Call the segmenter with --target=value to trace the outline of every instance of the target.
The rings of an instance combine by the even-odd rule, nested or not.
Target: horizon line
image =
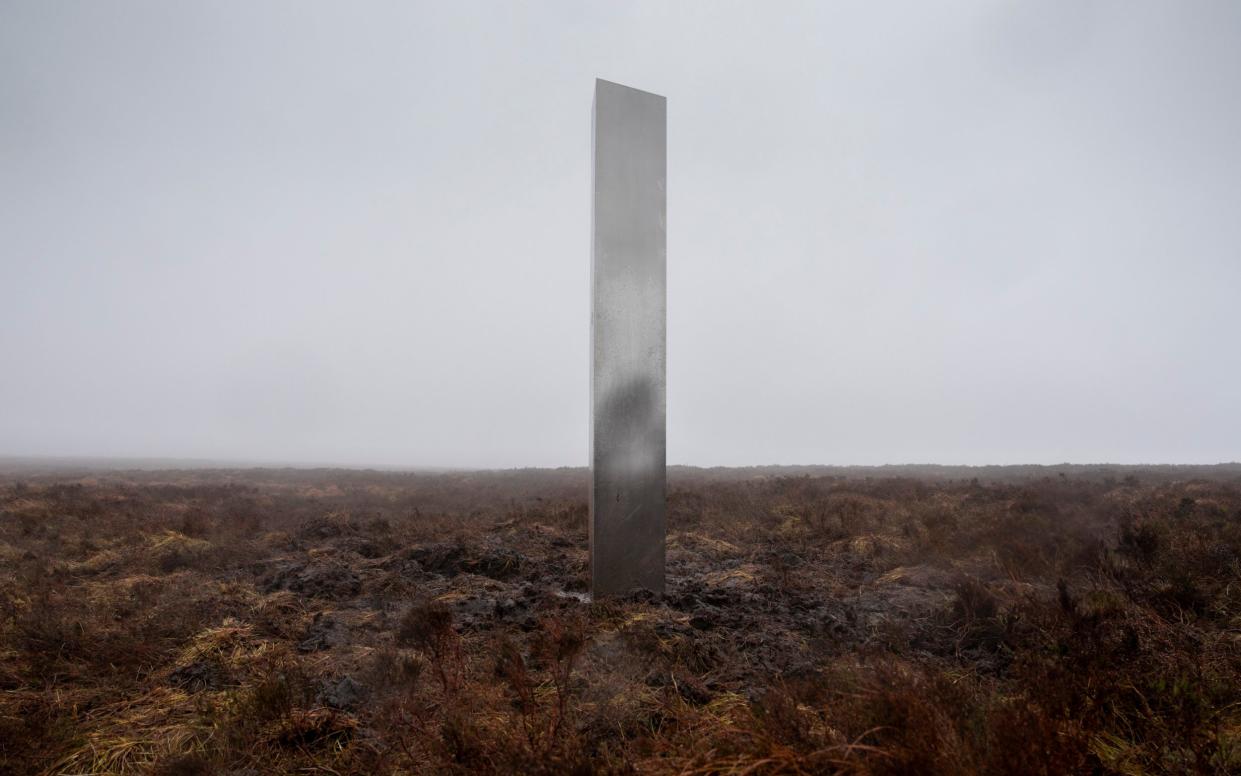
[[[456,465],[372,463],[303,460],[223,458],[205,456],[111,455],[36,455],[0,454],[0,471],[35,467],[158,471],[163,470],[244,470],[281,469],[312,470],[332,469],[338,470],[424,473],[450,473],[580,469],[589,471],[589,464],[495,465]],[[882,463],[764,463],[730,464],[669,463],[666,468],[709,469],[861,469],[916,468],[965,469],[1109,467],[1136,469],[1167,468],[1215,468],[1241,465],[1241,460],[1205,462],[1148,462],[1082,461],[995,463],[890,462]]]

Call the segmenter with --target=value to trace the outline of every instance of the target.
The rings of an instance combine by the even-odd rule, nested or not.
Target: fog
[[[590,105],[596,76],[668,96],[668,462],[696,464],[826,463],[1211,462],[1241,458],[1241,6],[1227,2],[584,3],[0,2],[0,454],[185,457],[362,465],[506,467],[587,462]]]

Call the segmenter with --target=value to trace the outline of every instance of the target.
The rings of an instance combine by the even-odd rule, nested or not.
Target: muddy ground
[[[1235,468],[1132,469],[1067,467],[1059,469],[673,470],[669,479],[668,590],[590,603],[587,597],[586,472],[578,470],[413,474],[336,470],[28,471],[0,475],[0,772],[5,773],[1013,773],[1228,773],[1241,771],[1241,475]]]

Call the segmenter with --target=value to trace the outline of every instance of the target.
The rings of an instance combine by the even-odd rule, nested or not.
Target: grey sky
[[[1241,459],[1241,8],[1236,2],[581,3],[0,2],[0,454],[181,456],[416,465],[578,465],[586,463],[588,394],[589,120],[595,76],[666,95],[669,102],[668,460],[696,464],[821,463],[1208,462]]]

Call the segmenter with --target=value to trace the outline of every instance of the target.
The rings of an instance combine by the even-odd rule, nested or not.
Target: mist
[[[945,463],[1209,463],[1239,459],[1241,289],[1241,7],[1227,2],[1008,2],[787,4],[771,14],[760,4],[692,3],[56,3],[5,2],[0,15],[0,455],[173,457],[366,465],[495,467],[581,465],[587,461],[590,94],[597,76],[668,97],[668,462],[700,465]]]

